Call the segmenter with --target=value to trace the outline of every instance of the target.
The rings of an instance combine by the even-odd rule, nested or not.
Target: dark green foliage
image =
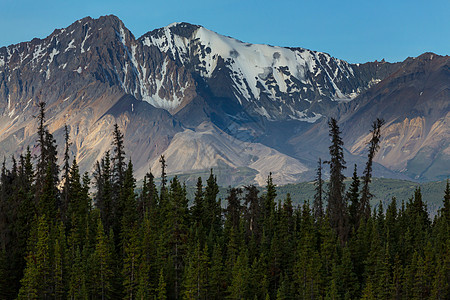
[[[345,177],[343,174],[345,167],[345,163],[343,152],[343,142],[341,136],[340,137],[341,132],[335,119],[331,118],[329,122],[331,142],[331,146],[329,147],[330,159],[328,162],[330,166],[330,178],[328,186],[328,201],[327,212],[331,226],[336,232],[342,243],[346,241],[349,233],[347,207],[344,195],[345,186],[344,181]]]
[[[219,192],[219,187],[217,183],[217,177],[213,173],[211,168],[211,172],[206,185],[204,193],[203,225],[207,230],[208,234],[210,232],[215,235],[219,233],[222,225],[221,212],[221,203],[220,199],[216,199]]]
[[[63,184],[61,200],[61,212],[63,220],[67,221],[69,217],[67,215],[67,211],[69,204],[69,200],[68,196],[69,190],[69,185],[70,163],[70,157],[69,153],[71,142],[70,144],[69,131],[67,124],[65,124],[64,129],[65,144],[64,155],[64,161],[62,169],[63,173],[63,179],[62,177]]]
[[[352,180],[352,182],[346,195],[347,201],[349,204],[349,221],[351,228],[351,229],[356,230],[359,224],[359,212],[360,208],[359,195],[359,188],[360,182],[359,178],[357,174],[357,166],[355,163],[354,170]]]
[[[114,270],[115,272],[113,257],[113,237],[111,233],[109,237],[105,235],[104,229],[101,220],[98,219],[96,242],[95,248],[90,258],[91,266],[91,271],[89,279],[92,283],[90,290],[90,294],[95,298],[100,299],[111,299],[114,294]],[[78,276],[76,273],[74,276]]]
[[[159,202],[157,189],[154,181],[154,177],[152,172],[145,174],[143,184],[142,191],[139,198],[138,207],[138,211],[140,215],[139,219],[141,220],[145,214],[150,212],[154,215],[157,209],[158,202]]]
[[[322,213],[322,168],[320,159],[313,208],[307,200],[301,207],[295,207],[289,193],[277,198],[278,191],[270,173],[261,198],[257,187],[230,188],[225,196],[226,208],[222,210],[217,180],[211,170],[205,186],[199,177],[192,205],[189,209],[185,186],[176,176],[168,183],[165,158],[161,156],[162,182],[159,196],[152,173],[146,174],[141,192],[137,194],[132,162],[124,164],[123,137],[116,125],[114,133],[114,156],[112,161],[109,152],[95,165],[93,200],[91,196],[89,175],[81,176],[76,160],[68,168],[67,133],[62,183],[58,179],[55,142],[45,127],[43,104],[41,110],[39,140],[42,152],[34,171],[30,150],[17,161],[13,158],[10,170],[3,163],[0,178],[0,299],[350,299],[448,299],[450,295],[450,189],[448,181],[442,206],[432,222],[421,189],[417,188],[411,198],[400,205],[395,198],[388,204],[381,202],[367,216],[367,206],[361,204],[363,192],[370,199],[369,189],[360,192],[356,166],[350,187],[345,196],[342,171],[345,166],[339,129],[334,119],[329,122],[332,139],[330,167],[332,177],[329,184],[327,213]],[[362,185],[370,181],[370,166],[366,166]],[[370,147],[376,151],[379,131]]]
[[[117,124],[114,125],[113,138],[114,153],[113,160],[113,180],[114,186],[116,190],[120,190],[124,178],[126,165],[125,160],[124,141],[124,137]]]
[[[371,131],[372,135],[369,145],[368,160],[364,171],[363,180],[363,184],[361,192],[360,209],[360,218],[363,218],[367,219],[370,215],[370,199],[374,196],[370,193],[369,186],[371,181],[373,160],[375,155],[379,148],[380,139],[381,135],[381,128],[384,123],[384,119],[378,119],[373,122]]]
[[[113,225],[115,216],[114,214],[113,189],[111,167],[110,155],[109,151],[107,151],[101,161],[96,163],[94,175],[95,182],[96,186],[96,190],[95,201],[96,205],[100,210],[101,214],[101,218],[106,230],[110,231],[109,230]]]
[[[225,210],[225,215],[226,221],[225,226],[228,228],[232,227],[234,228],[238,228],[239,226],[242,212],[242,208],[240,196],[242,194],[242,190],[238,188],[231,188],[229,191],[229,195],[226,200],[227,202],[227,206]]]
[[[317,170],[317,174],[314,182],[315,186],[315,190],[313,206],[313,211],[314,215],[317,220],[322,219],[324,214],[323,203],[323,188],[322,167],[322,162],[320,158],[319,158]]]

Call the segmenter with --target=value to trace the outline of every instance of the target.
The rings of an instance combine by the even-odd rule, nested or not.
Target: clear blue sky
[[[133,33],[137,37],[153,29],[165,26],[173,22],[184,21],[200,25],[224,35],[231,36],[245,42],[297,47],[326,52],[334,56],[354,63],[385,59],[392,62],[401,61],[410,56],[416,56],[428,51],[443,55],[450,55],[450,0],[324,0],[320,1],[286,0],[215,0],[201,1],[149,0],[145,1],[107,0],[96,1],[92,0],[57,1],[41,0],[0,0],[0,47],[30,40],[35,37],[44,38],[56,28],[63,28],[77,20],[87,16],[96,18],[102,15],[113,14],[118,16]]]

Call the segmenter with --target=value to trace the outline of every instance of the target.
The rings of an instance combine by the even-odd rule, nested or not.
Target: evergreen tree
[[[85,264],[81,253],[80,248],[76,248],[74,256],[72,262],[69,267],[69,278],[68,299],[87,299],[88,292],[87,287],[87,280],[85,270]],[[97,282],[92,282],[92,290],[90,290],[90,294],[94,296],[99,296],[95,293],[94,289],[99,288],[96,286]],[[96,279],[95,276],[91,279],[93,280]]]
[[[361,192],[360,209],[359,209],[361,213],[360,218],[364,218],[367,219],[370,215],[370,199],[374,196],[370,193],[369,186],[371,181],[373,160],[380,146],[379,146],[381,135],[381,128],[385,121],[381,119],[377,119],[372,125],[372,129],[371,131],[372,135],[371,139],[369,143],[369,148],[368,159],[363,175],[363,183]]]
[[[90,206],[89,187],[89,179],[85,177],[83,183],[80,178],[79,169],[76,161],[74,158],[70,171],[68,179],[67,192],[68,205],[67,214],[70,219],[68,229],[73,231],[75,239],[75,246],[83,246],[85,238],[85,234],[87,226],[89,212],[91,208]]]
[[[189,256],[189,261],[187,265],[185,270],[184,289],[184,298],[189,299],[208,299],[208,289],[209,291],[208,283],[209,261],[207,244],[202,250],[199,241],[196,246]]]
[[[202,227],[207,224],[203,224],[203,219],[205,211],[204,204],[204,195],[201,176],[200,178],[199,176],[197,182],[196,186],[196,190],[192,207],[191,206],[191,211],[193,224],[198,227]]]
[[[158,232],[156,226],[153,222],[151,218],[150,213],[146,213],[141,224],[141,231],[140,235],[141,247],[141,261],[139,267],[139,284],[138,299],[149,298],[157,287],[159,273],[157,271],[157,240]]]
[[[113,227],[115,217],[114,213],[113,192],[112,178],[111,167],[110,154],[108,150],[104,156],[101,160],[101,162],[96,161],[96,164],[94,176],[96,188],[95,202],[96,206],[100,210],[102,223],[107,231]]]
[[[66,215],[69,204],[69,200],[68,196],[69,190],[69,183],[70,165],[70,161],[69,163],[70,157],[69,153],[71,142],[70,144],[69,130],[67,124],[65,124],[64,129],[65,144],[64,155],[64,161],[62,171],[63,169],[63,177],[62,179],[63,183],[62,200],[61,207],[62,215],[65,221],[67,222],[67,220],[68,216]]]
[[[27,256],[27,262],[24,274],[24,278],[21,280],[22,286],[19,293],[19,299],[50,299],[51,295],[52,281],[51,277],[52,273],[50,251],[50,234],[48,221],[46,216],[42,214],[37,221],[36,239],[34,239],[32,235],[29,241],[29,252]]]
[[[316,176],[314,184],[316,185],[315,192],[313,206],[313,213],[316,220],[320,220],[323,216],[324,212],[323,207],[323,189],[322,168],[322,162],[320,158],[319,158]]]
[[[159,162],[161,163],[161,193],[166,189],[167,181],[167,175],[166,170],[167,166],[164,155],[161,155]]]
[[[244,299],[249,298],[250,295],[248,293],[249,277],[248,256],[246,251],[242,251],[237,258],[236,262],[232,268],[231,283],[227,290],[229,295],[228,296],[229,299]]]
[[[153,174],[150,172],[145,175],[144,177],[141,195],[139,200],[138,209],[140,213],[140,220],[146,214],[144,213],[149,213],[155,215],[157,209],[158,201],[158,195],[155,183]]]
[[[39,281],[39,276],[40,276],[35,259],[35,254],[30,251],[26,258],[27,264],[24,272],[24,276],[21,282],[22,286],[19,292],[18,299],[38,299]]]
[[[449,179],[447,179],[445,193],[443,203],[443,207],[441,211],[442,214],[447,221],[448,226],[450,226],[450,183]]]
[[[56,185],[58,183],[54,181],[54,178],[50,162],[47,167],[47,171],[42,188],[42,192],[39,196],[38,208],[38,212],[40,216],[47,215],[52,221],[56,217],[57,209],[57,204],[58,191]]]
[[[344,296],[343,298],[348,299],[356,299],[360,296],[358,295],[359,289],[359,285],[358,278],[355,272],[352,259],[351,254],[349,247],[345,246],[342,250],[342,255],[341,262],[338,268],[340,287],[341,289],[340,294]]]
[[[124,141],[124,137],[122,133],[119,128],[117,122],[114,126],[113,137],[114,154],[113,161],[113,180],[114,186],[116,190],[120,190],[122,186],[124,178],[126,166],[125,160]]]
[[[187,243],[188,223],[189,216],[188,212],[186,194],[176,176],[171,180],[168,207],[168,213],[165,222],[166,231],[168,235],[167,240],[169,248],[169,254],[172,261],[170,269],[173,271],[173,276],[168,284],[171,291],[173,291],[173,296],[178,299],[181,288],[182,277],[184,270],[184,256],[186,252]]]
[[[352,178],[352,182],[347,193],[346,197],[348,202],[350,203],[349,208],[349,222],[351,226],[353,229],[357,229],[357,228],[359,224],[359,211],[360,207],[359,198],[359,188],[360,182],[359,178],[357,174],[357,166],[355,163],[354,168],[354,170]]]
[[[227,208],[225,209],[226,225],[226,226],[231,227],[238,228],[240,223],[241,213],[242,209],[240,197],[239,197],[242,192],[242,190],[238,188],[231,188],[228,193],[228,197],[226,198],[227,202]]]
[[[63,299],[65,295],[66,278],[65,277],[67,271],[65,265],[66,257],[65,259],[66,249],[65,232],[63,223],[59,220],[57,227],[56,238],[54,242],[53,253],[53,299]]]
[[[274,222],[275,208],[275,199],[277,195],[276,190],[276,186],[273,182],[272,175],[270,172],[267,179],[266,192],[266,193],[263,198],[263,212],[264,224],[265,228],[269,230],[271,227],[272,229],[274,225],[273,220]]]
[[[111,248],[111,241],[112,237],[110,236],[108,242],[108,238],[105,234],[101,220],[99,219],[97,223],[97,233],[95,249],[92,255],[92,271],[90,281],[92,282],[91,287],[91,294],[94,298],[101,299],[111,299],[114,294],[114,285],[113,280],[114,278],[113,258],[113,252]]]
[[[124,245],[124,254],[122,274],[124,279],[123,283],[125,295],[124,299],[135,299],[138,292],[139,284],[140,284],[139,280],[140,274],[139,266],[141,262],[141,246],[139,233],[135,224],[129,234],[128,239],[123,241]]]
[[[246,223],[247,231],[247,238],[254,237],[257,242],[259,242],[262,234],[262,230],[260,222],[260,218],[261,212],[260,203],[258,195],[259,191],[254,185],[244,187],[247,193],[246,193],[244,201],[245,206],[245,210],[244,215]]]
[[[38,209],[38,213],[41,215],[46,214],[52,221],[56,215],[57,208],[60,206],[59,199],[59,190],[57,186],[59,181],[58,175],[59,173],[59,167],[57,163],[57,146],[52,134],[48,130],[45,125],[45,103],[40,101],[39,105],[40,109],[38,117],[38,145],[40,150],[40,154],[37,165],[36,176],[36,185],[35,189],[36,195],[36,201]]]
[[[330,180],[328,186],[328,204],[327,211],[330,223],[332,227],[336,232],[341,242],[346,242],[348,235],[348,225],[347,206],[343,195],[345,187],[344,182],[345,176],[342,174],[345,168],[345,162],[343,152],[343,142],[341,136],[340,137],[341,132],[335,119],[331,118],[329,122],[331,142],[331,146],[329,147],[330,155],[330,161],[328,162],[330,165]]]
[[[8,269],[6,268],[7,264],[7,254],[6,249],[2,249],[0,253],[0,297],[3,299],[8,299],[8,276],[7,278]]]
[[[135,189],[136,185],[135,183],[135,179],[133,175],[133,166],[131,161],[129,161],[127,169],[124,175],[124,180],[122,188],[120,192],[120,197],[118,202],[116,203],[115,214],[116,217],[121,219],[121,237],[123,242],[127,241],[130,235],[129,230],[133,229],[136,223],[138,218],[137,213],[137,207]]]
[[[210,175],[207,181],[204,193],[204,224],[209,227],[207,231],[212,231],[213,234],[219,234],[222,223],[221,214],[221,208],[220,199],[216,199],[219,192],[219,187],[217,183],[217,177],[213,175],[213,170],[211,169]]]
[[[157,299],[159,300],[163,300],[167,299],[166,283],[165,282],[163,270],[161,268],[159,279],[157,291]]]
[[[215,243],[212,254],[210,267],[208,271],[209,276],[208,277],[209,286],[209,290],[208,294],[211,299],[224,299],[224,290],[226,286],[226,273],[224,269],[223,261],[223,257],[222,250],[219,244]]]
[[[36,173],[36,177],[37,191],[41,192],[41,185],[45,176],[48,164],[46,157],[46,142],[45,138],[46,134],[45,117],[45,106],[46,106],[45,102],[39,102],[38,129],[38,139],[37,144],[40,150],[40,154],[38,160]]]
[[[309,208],[309,203],[306,202],[303,206],[302,215],[302,229],[300,233],[300,237],[299,244],[297,248],[298,253],[297,256],[297,262],[295,267],[296,281],[298,288],[298,297],[301,299],[314,299],[319,297],[320,277],[320,272],[321,266],[319,254],[317,247],[316,237],[314,233],[314,221]]]

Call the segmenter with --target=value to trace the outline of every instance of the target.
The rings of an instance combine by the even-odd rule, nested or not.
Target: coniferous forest
[[[0,299],[450,299],[450,186],[443,192],[443,205],[437,216],[431,221],[419,188],[406,203],[397,203],[394,197],[388,207],[372,208],[369,203],[373,196],[370,191],[372,162],[378,148],[383,120],[373,122],[367,158],[362,177],[358,177],[356,165],[350,187],[345,187],[343,171],[346,167],[340,130],[334,118],[329,121],[331,143],[329,161],[318,160],[315,198],[296,207],[289,195],[284,199],[278,199],[276,188],[269,174],[265,191],[261,195],[255,186],[229,189],[226,199],[218,199],[219,186],[212,170],[205,183],[199,177],[194,199],[187,199],[185,185],[176,177],[167,179],[165,159],[161,156],[161,181],[157,186],[153,173],[145,176],[142,188],[137,192],[132,163],[126,159],[122,133],[116,124],[111,148],[95,166],[92,174],[81,174],[76,161],[69,156],[70,136],[66,126],[65,145],[62,155],[57,150],[56,143],[45,122],[45,104],[41,103],[38,124],[37,155],[32,155],[29,149],[17,159],[13,157],[10,169],[3,163],[0,186]],[[329,168],[329,183],[323,183],[323,168]],[[59,155],[64,158],[62,166],[57,165]]]

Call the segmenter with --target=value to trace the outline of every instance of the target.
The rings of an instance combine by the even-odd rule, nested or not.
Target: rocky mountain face
[[[364,130],[366,126],[357,126],[369,118],[380,117],[386,120],[380,149],[375,160],[391,169],[405,174],[411,178],[423,180],[446,179],[449,175],[450,157],[450,57],[438,56],[432,53],[426,53],[418,57],[407,59],[399,69],[366,93],[360,96],[357,103],[348,103],[344,113],[340,117],[346,134],[345,138],[348,143],[348,149],[353,153],[358,155],[362,153],[368,138]]]
[[[136,91],[138,80],[135,62],[139,55],[133,44],[135,40],[131,33],[125,28],[120,20],[114,17],[104,17],[97,20],[86,18],[75,23],[64,29],[56,30],[47,38],[0,48],[0,148],[6,157],[23,152],[27,145],[35,144],[36,121],[32,116],[37,114],[39,100],[46,102],[48,124],[58,143],[62,145],[64,124],[68,124],[73,145],[71,151],[84,170],[89,170],[95,161],[102,157],[105,151],[111,148],[111,134],[114,123],[118,123],[125,135],[128,152],[135,163],[142,164],[151,158],[160,155],[169,144],[174,134],[182,130],[181,126],[168,111],[155,107],[144,101],[138,101],[127,92],[132,89]],[[189,73],[165,60],[166,56],[155,47],[140,46],[146,49],[138,51],[143,62],[141,68],[147,67],[147,76],[153,79],[148,82],[147,94],[160,94],[172,99],[182,88],[172,83],[187,85],[193,84]],[[170,82],[162,88],[162,82]]]
[[[310,179],[318,156],[325,158],[328,143],[326,121],[329,116],[337,116],[343,125],[349,161],[363,162],[365,144],[371,120],[380,115],[387,120],[386,132],[376,166],[377,174],[388,177],[407,176],[419,179],[433,179],[439,168],[447,170],[450,152],[448,148],[449,58],[429,54],[400,63],[373,62],[364,64],[350,64],[324,53],[304,49],[248,44],[187,23],[176,23],[147,33],[137,39],[116,16],[106,16],[98,19],[84,18],[63,29],[56,30],[46,38],[0,48],[0,152],[7,157],[21,153],[36,141],[36,116],[39,101],[46,101],[48,124],[58,143],[62,145],[64,123],[69,126],[72,143],[71,151],[83,169],[89,171],[95,161],[111,148],[112,126],[117,122],[124,133],[127,153],[133,161],[139,178],[149,170],[159,174],[157,159],[161,154],[166,154],[169,173],[197,173],[213,167],[233,175],[226,184],[251,183],[263,184],[268,173],[272,171],[278,184]]]

